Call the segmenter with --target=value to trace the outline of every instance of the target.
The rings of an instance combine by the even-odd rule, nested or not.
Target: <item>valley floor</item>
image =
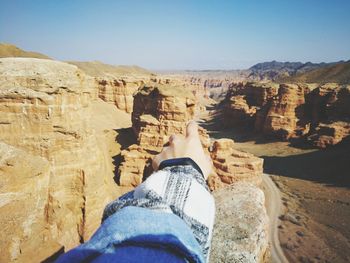
[[[350,167],[350,143],[346,142],[334,147],[324,150],[308,148],[304,145],[294,146],[287,142],[280,142],[268,140],[252,133],[230,129],[223,130],[215,128],[221,126],[210,122],[211,118],[207,118],[203,126],[210,131],[210,136],[214,138],[228,137],[235,140],[236,149],[252,153],[264,159],[264,172],[270,175],[282,194],[283,213],[280,217],[279,238],[283,251],[290,262],[350,262],[350,179],[349,175]]]

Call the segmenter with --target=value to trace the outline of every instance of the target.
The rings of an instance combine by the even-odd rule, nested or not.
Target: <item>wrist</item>
[[[180,158],[175,158],[164,160],[161,162],[158,168],[160,170],[165,169],[163,168],[169,167],[183,165],[190,165],[196,170],[205,178],[205,177],[202,170],[199,166],[192,158],[187,157],[184,157]]]

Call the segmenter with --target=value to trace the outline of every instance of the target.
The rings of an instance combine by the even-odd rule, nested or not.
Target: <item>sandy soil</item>
[[[305,150],[292,147],[286,143],[276,142],[257,144],[253,141],[236,143],[237,147],[243,150],[251,152],[264,158],[264,171],[273,175],[272,178],[282,193],[284,212],[281,218],[282,222],[279,233],[281,245],[287,258],[292,262],[350,262],[350,202],[349,177],[350,165],[349,161],[350,145],[346,144],[326,150]]]
[[[201,125],[210,131],[210,135],[213,139],[226,137],[233,139],[237,149],[252,153],[264,159],[264,172],[269,174],[281,192],[283,206],[279,229],[279,236],[282,248],[287,258],[291,262],[350,262],[350,140],[334,147],[323,150],[312,148],[303,143],[297,142],[292,143],[286,142],[281,142],[258,135],[251,131],[232,129],[222,129],[222,124],[217,116],[202,115],[203,122]]]

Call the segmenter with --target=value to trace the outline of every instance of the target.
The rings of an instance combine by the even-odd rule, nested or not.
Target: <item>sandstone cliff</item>
[[[227,93],[226,97],[221,104],[224,124],[231,127],[244,126],[251,129],[254,127],[256,131],[268,135],[284,140],[295,138],[306,138],[314,145],[322,148],[339,143],[350,134],[349,127],[350,120],[349,99],[349,86],[329,83],[319,86],[308,84],[290,84],[254,83],[234,84]]]
[[[4,183],[0,188],[0,225],[3,229],[3,233],[0,237],[1,249],[0,261],[39,262],[67,250],[89,238],[100,223],[102,210],[107,202],[139,184],[152,172],[150,165],[152,157],[159,152],[172,133],[184,134],[187,121],[194,118],[199,109],[198,101],[192,88],[187,89],[182,85],[164,84],[154,81],[141,87],[134,97],[132,120],[133,135],[136,143],[129,146],[125,141],[121,141],[119,146],[115,141],[122,131],[113,131],[119,127],[130,127],[129,114],[121,115],[114,106],[100,100],[96,79],[85,74],[75,66],[61,62],[46,60],[19,58],[0,59],[0,178]],[[225,186],[238,181],[247,181],[259,185],[262,171],[262,160],[252,155],[234,150],[233,140],[220,140],[212,143],[205,129],[201,128],[200,133],[203,146],[212,156],[216,168],[208,183],[212,189],[224,189]],[[249,223],[249,233],[243,235],[247,238],[241,245],[232,240],[244,237],[234,231],[231,237],[232,245],[250,258],[260,259],[266,252],[266,244],[264,213],[260,190],[251,184],[249,187],[237,187],[245,190],[239,194],[236,190],[227,190],[227,194],[240,196],[232,207],[241,207],[252,206],[252,210],[246,209],[242,215],[246,218],[263,208],[260,221]],[[218,233],[227,226],[236,227],[238,232],[242,226],[234,226],[224,217],[219,217]],[[220,234],[214,240],[214,255],[221,259],[220,240]],[[224,203],[219,203],[219,214],[226,209]],[[116,185],[114,177],[118,169],[118,183],[123,189]],[[256,244],[256,233],[260,233],[260,240]],[[126,134],[130,142],[130,134]]]
[[[307,99],[307,106],[309,107],[310,123],[310,131],[308,135],[308,140],[312,142],[316,146],[322,148],[339,143],[344,139],[350,136],[350,85],[340,85],[333,83],[328,83],[318,87],[312,91]]]
[[[152,157],[157,153],[159,153],[164,145],[172,134],[185,134],[186,123],[193,118],[197,109],[195,97],[191,91],[182,86],[174,86],[167,84],[160,84],[155,83],[142,87],[134,97],[134,105],[132,115],[132,127],[137,141],[137,145],[132,145],[123,151],[121,156],[122,160],[119,170],[119,181],[122,186],[136,186],[145,178],[150,174],[151,170],[150,166]],[[201,128],[202,142],[207,148],[210,144],[208,134]]]
[[[155,76],[152,72],[137,66],[116,66],[102,63],[98,61],[86,62],[69,61],[68,63],[75,65],[86,74],[95,78],[95,84],[97,87],[99,97],[106,102],[114,105],[119,109],[131,114],[133,107],[133,93],[145,83],[150,81],[151,78]]]
[[[282,139],[288,139],[292,137],[300,136],[308,132],[305,117],[305,111],[304,107],[305,101],[305,97],[309,92],[308,87],[294,84],[281,84],[278,90],[278,94],[270,100],[270,104],[267,108],[265,119],[261,128],[264,134],[273,135]],[[255,126],[259,129],[258,125]]]
[[[225,185],[229,185],[235,182],[249,182],[258,186],[262,183],[263,163],[263,159],[257,157],[249,153],[244,152],[240,151],[234,149],[234,144],[233,140],[229,139],[220,139],[215,141],[214,142],[212,147],[211,156],[213,162],[215,174],[211,175],[208,179],[209,187],[213,190],[223,187]]]
[[[46,207],[49,202],[48,190],[50,182],[50,175],[51,171],[49,161],[42,157],[30,155],[25,151],[19,149],[4,143],[0,142],[0,178],[1,182],[0,193],[0,218],[1,232],[0,236],[1,252],[0,258],[1,262],[8,262],[12,261],[25,262],[25,257],[30,258],[32,262],[39,262],[54,253],[60,250],[62,246],[51,237],[47,222],[48,218]],[[40,244],[40,249],[37,248]]]
[[[135,186],[141,183],[151,172],[151,161],[153,156],[161,151],[162,148],[172,134],[185,134],[186,123],[190,120],[194,118],[196,110],[196,100],[192,93],[181,86],[175,86],[164,84],[155,84],[151,86],[145,86],[136,93],[134,97],[134,109],[132,115],[133,130],[137,141],[137,145],[131,145],[121,153],[121,163],[119,167],[119,181],[122,186]],[[233,141],[228,139],[223,139],[211,142],[205,129],[200,128],[200,133],[203,147],[206,149],[213,159],[214,167],[213,173],[208,180],[209,185],[212,190],[220,188],[237,181],[245,181],[253,183],[257,185],[261,184],[261,177],[263,170],[263,160],[250,154],[235,150]]]
[[[105,145],[97,140],[96,133],[89,120],[92,116],[90,106],[91,100],[97,98],[97,92],[93,80],[74,66],[60,62],[47,60],[19,58],[0,59],[0,141],[21,149],[18,160],[19,166],[27,167],[25,155],[32,156],[33,160],[39,160],[43,163],[42,172],[27,168],[22,176],[28,180],[28,186],[35,185],[41,197],[37,204],[38,208],[28,211],[27,215],[31,223],[26,225],[26,233],[37,233],[37,229],[45,229],[41,236],[33,238],[31,246],[37,247],[47,240],[52,240],[62,248],[66,250],[89,238],[100,222],[101,213],[105,204],[115,196],[113,176],[110,157],[106,152]],[[9,245],[2,247],[1,261],[9,261],[15,254],[20,261],[27,256],[25,247],[28,239],[28,235],[21,236],[14,232],[2,237],[1,243],[6,241]],[[16,217],[22,212],[16,198],[26,191],[19,186],[15,189],[2,188],[2,194],[7,197],[7,205],[1,208],[6,209],[10,206],[14,207],[9,216]],[[17,183],[17,177],[6,174],[9,185]],[[37,193],[32,192],[32,201],[36,198]],[[7,224],[2,217],[1,225]]]
[[[105,78],[96,78],[97,83],[98,87],[98,96],[103,100],[108,103],[115,105],[119,109],[123,110],[128,113],[131,113],[133,108],[133,94],[148,80],[143,78],[125,78],[127,77],[117,79],[113,78],[103,77]]]
[[[226,98],[222,101],[223,106],[223,110],[224,120],[229,120],[224,123],[227,126],[237,125],[252,126],[258,117],[257,117],[262,107],[264,107],[273,96],[277,95],[278,85],[271,83],[262,83],[248,82],[246,83],[239,83],[231,85],[226,95]]]

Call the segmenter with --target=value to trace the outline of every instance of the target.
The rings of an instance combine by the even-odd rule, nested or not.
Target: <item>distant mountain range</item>
[[[293,76],[281,78],[280,77],[279,82],[295,82],[318,83],[322,83],[333,82],[341,84],[350,84],[350,61],[345,62],[340,62],[318,68],[300,73],[298,73]]]
[[[205,76],[211,78],[215,78],[219,76],[223,78],[240,80],[261,81],[292,82],[301,82],[316,83],[335,82],[343,84],[350,84],[350,60],[328,63],[315,63],[309,62],[305,63],[299,62],[281,62],[275,61],[259,63],[246,70],[200,70],[178,71],[172,73]],[[108,75],[117,76],[129,74],[138,75],[150,75],[154,73],[137,66],[118,66],[106,64],[98,61],[85,62],[73,61],[69,61],[66,63],[74,64],[89,75],[99,77]],[[38,58],[49,59],[51,58],[41,53],[25,51],[13,45],[9,44],[0,43],[0,57],[31,57]]]
[[[267,62],[259,63],[255,65],[248,69],[249,73],[248,78],[252,80],[262,81],[267,80],[279,81],[288,79],[289,77],[293,77],[297,75],[300,75],[306,72],[326,67],[331,67],[340,63],[343,63],[343,61],[330,63],[315,63],[309,62],[305,63],[299,62],[284,62],[273,61]]]

